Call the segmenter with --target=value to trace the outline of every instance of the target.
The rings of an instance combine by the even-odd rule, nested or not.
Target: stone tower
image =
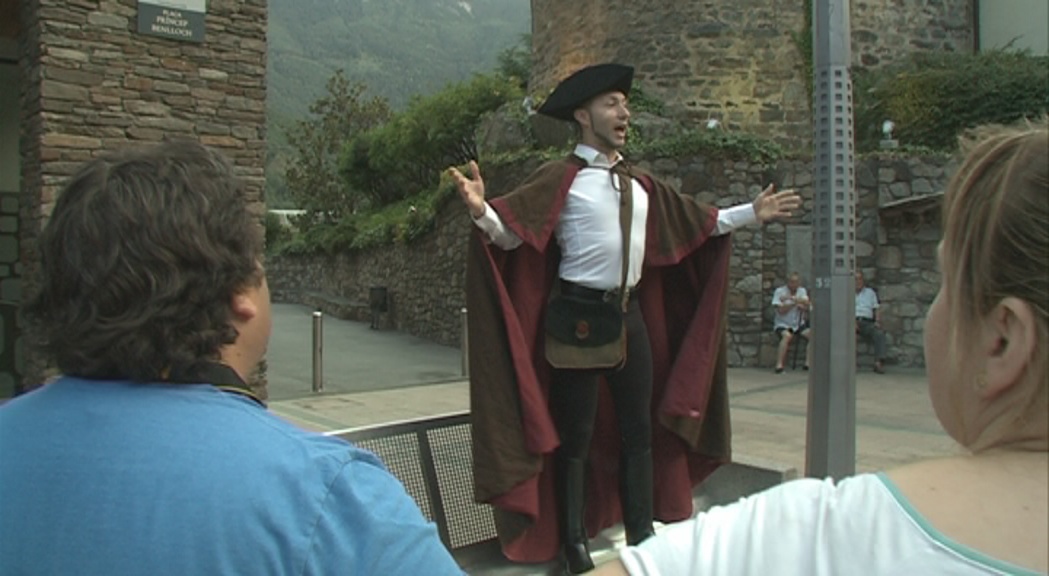
[[[698,124],[709,118],[719,118],[730,128],[773,137],[788,146],[810,140],[809,80],[805,72],[805,61],[795,39],[806,32],[804,15],[808,0],[576,0],[531,0],[533,53],[532,92],[544,95],[559,79],[586,64],[612,60],[636,66],[636,82],[649,93],[666,102],[672,115]],[[973,0],[851,0],[851,10],[854,63],[862,66],[882,66],[922,50],[973,51]]]

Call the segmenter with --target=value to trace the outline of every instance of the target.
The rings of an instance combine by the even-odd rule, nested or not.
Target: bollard
[[[467,308],[461,308],[462,336],[461,348],[462,352],[461,371],[463,377],[469,377],[469,362],[468,339],[468,323]]]
[[[313,349],[313,369],[312,390],[314,393],[323,392],[323,314],[320,310],[313,312],[313,335],[312,339]]]

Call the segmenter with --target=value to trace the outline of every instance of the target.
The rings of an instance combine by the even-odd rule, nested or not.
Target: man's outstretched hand
[[[775,192],[775,184],[770,184],[753,202],[754,211],[759,222],[765,223],[771,220],[789,218],[793,212],[801,207],[802,201],[800,196],[792,189]]]
[[[475,161],[470,161],[469,166],[472,178],[468,178],[456,168],[452,167],[447,170],[454,181],[461,198],[467,206],[472,217],[476,219],[484,215],[486,208],[484,197],[485,197],[484,181],[481,177],[479,167]]]

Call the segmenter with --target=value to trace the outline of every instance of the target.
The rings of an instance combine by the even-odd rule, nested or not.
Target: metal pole
[[[461,371],[463,377],[469,377],[469,360],[468,337],[468,313],[467,308],[463,307],[461,310],[462,333],[461,352],[462,359],[461,362]]]
[[[324,388],[323,383],[323,314],[320,310],[313,312],[312,351],[313,351],[312,376],[312,390],[314,393],[323,392]]]
[[[852,90],[849,68],[851,62],[849,0],[814,0],[813,5],[814,91],[814,163],[813,268],[815,284],[812,313],[814,364],[810,373],[806,461],[806,476],[839,478],[854,474],[856,449],[855,404],[855,198]]]

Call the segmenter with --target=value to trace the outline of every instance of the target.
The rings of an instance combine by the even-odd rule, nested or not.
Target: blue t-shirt
[[[339,440],[303,431],[277,418],[249,399],[220,391],[210,385],[176,385],[84,380],[66,377],[0,407],[0,574],[200,575],[205,574],[462,574],[411,497],[375,456]]]

